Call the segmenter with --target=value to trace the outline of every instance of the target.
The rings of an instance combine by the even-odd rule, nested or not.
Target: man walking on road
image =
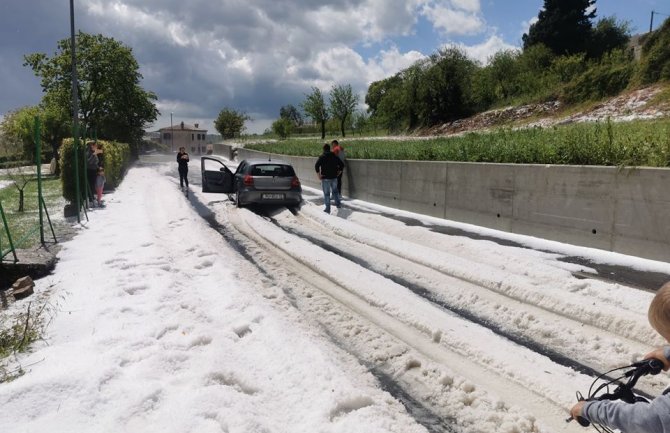
[[[323,144],[323,153],[318,159],[315,165],[316,172],[322,184],[322,188],[324,195],[325,208],[323,212],[330,213],[330,208],[331,192],[338,209],[341,205],[340,196],[337,187],[337,178],[344,168],[343,162],[334,154],[330,150],[330,144]]]

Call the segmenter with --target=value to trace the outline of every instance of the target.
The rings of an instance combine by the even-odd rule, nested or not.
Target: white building
[[[177,152],[180,147],[185,147],[188,153],[201,154],[206,152],[207,129],[200,129],[198,124],[190,125],[181,122],[180,124],[159,129],[160,137],[158,141],[173,152]]]

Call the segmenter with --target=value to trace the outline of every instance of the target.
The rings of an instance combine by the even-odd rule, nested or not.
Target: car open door
[[[202,191],[205,192],[228,193],[228,194],[233,193],[233,184],[234,174],[227,168],[222,159],[214,156],[201,156],[201,171]]]

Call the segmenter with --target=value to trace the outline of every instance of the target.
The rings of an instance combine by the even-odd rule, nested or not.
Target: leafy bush
[[[642,57],[640,62],[639,79],[642,84],[647,84],[656,82],[660,80],[666,80],[670,79],[670,19],[667,19],[661,28],[657,30],[647,37],[642,48]]]
[[[285,118],[280,118],[272,123],[272,129],[275,134],[282,139],[286,139],[291,135],[293,127],[293,123],[289,119]]]
[[[561,56],[556,58],[551,65],[551,70],[561,83],[569,83],[586,71],[587,65],[585,61],[585,53],[568,56]]]
[[[627,54],[621,50],[615,50],[605,55],[599,62],[591,65],[586,71],[571,82],[564,88],[563,98],[566,102],[571,103],[597,99],[618,94],[628,86],[635,72],[635,66]]]
[[[599,58],[613,50],[618,49],[625,49],[630,39],[630,26],[628,22],[617,21],[615,16],[600,19],[592,31],[591,39],[588,44],[588,53],[590,58]]]
[[[107,184],[111,187],[118,186],[124,175],[130,160],[130,148],[128,144],[98,140],[102,145],[104,153],[104,165]],[[63,140],[60,153],[61,177],[63,192],[63,197],[71,202],[76,202],[75,168],[73,164],[74,158],[74,147],[72,138]],[[80,187],[87,187],[85,158],[87,151],[86,145],[84,141],[80,139],[78,150],[79,171],[80,181]]]
[[[103,162],[105,170],[106,182],[109,187],[114,188],[119,185],[129,165],[131,157],[129,144],[124,143],[101,141],[99,139],[98,143],[102,143],[104,152]]]

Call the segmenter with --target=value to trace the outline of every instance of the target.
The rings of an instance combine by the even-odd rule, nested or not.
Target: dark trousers
[[[97,169],[87,169],[87,173],[88,187],[86,196],[91,200],[93,200],[94,196],[95,188],[95,184],[97,176]]]
[[[187,188],[189,185],[187,175],[188,173],[188,169],[180,169],[182,168],[178,169],[180,178],[180,186],[183,187],[185,182]]]

